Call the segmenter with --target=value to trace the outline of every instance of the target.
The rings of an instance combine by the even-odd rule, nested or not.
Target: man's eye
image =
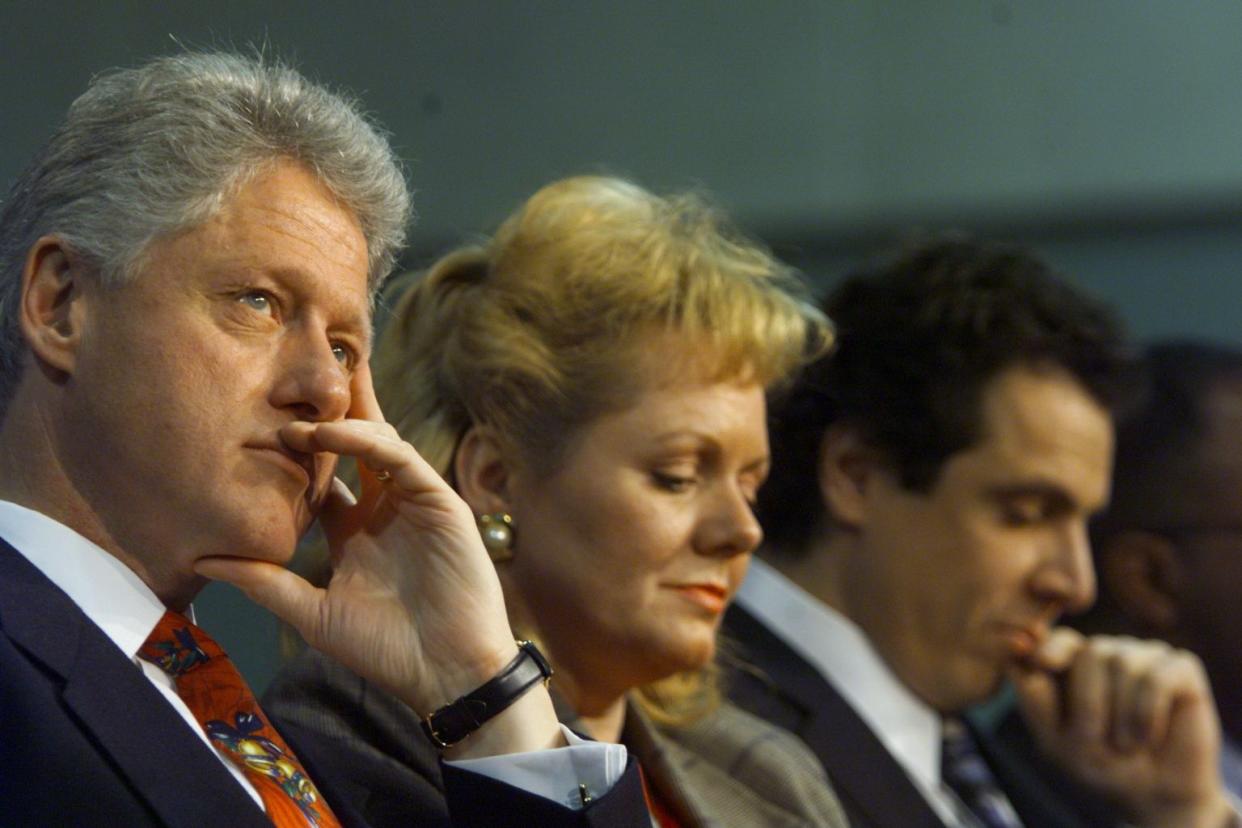
[[[1023,503],[1012,503],[1003,506],[1002,511],[1003,518],[1007,524],[1017,527],[1027,526],[1041,522],[1047,515],[1046,509],[1041,504]]]
[[[273,311],[273,307],[271,299],[267,294],[261,291],[250,291],[237,296],[237,301],[242,304],[257,312],[270,315]]]
[[[332,351],[336,359],[343,367],[352,368],[355,363],[354,354],[351,349],[344,345],[338,344],[332,344]]]

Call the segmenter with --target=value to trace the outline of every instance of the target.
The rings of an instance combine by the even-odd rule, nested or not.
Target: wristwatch
[[[466,738],[489,720],[503,711],[539,682],[547,683],[553,675],[552,667],[533,642],[518,639],[519,653],[494,677],[469,693],[436,710],[421,721],[422,728],[428,739],[439,749],[451,747]]]

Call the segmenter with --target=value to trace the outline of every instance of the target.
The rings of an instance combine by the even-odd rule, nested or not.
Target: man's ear
[[[475,425],[469,428],[461,440],[454,458],[454,472],[457,491],[477,515],[511,512],[510,488],[512,471],[493,430]]]
[[[865,444],[857,428],[842,423],[829,427],[824,433],[820,446],[818,469],[818,480],[821,497],[827,512],[836,525],[849,528],[857,528],[867,519],[867,489],[878,469],[876,452]]]
[[[19,311],[21,329],[33,353],[46,367],[65,374],[72,374],[77,350],[81,342],[83,304],[81,300],[84,274],[82,264],[59,236],[43,236],[33,245],[27,255],[22,274],[22,291]]]
[[[1097,553],[1101,592],[1106,594],[1135,626],[1140,635],[1167,637],[1179,624],[1179,596],[1183,573],[1174,543],[1164,536],[1151,532],[1135,530],[1118,533],[1104,542]]]

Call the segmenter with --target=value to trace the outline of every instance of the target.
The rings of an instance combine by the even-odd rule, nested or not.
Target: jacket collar
[[[59,589],[8,543],[0,540],[0,632],[60,680],[60,695],[66,707],[92,737],[118,773],[167,825],[188,827],[211,823],[270,828],[270,823],[214,756],[156,691],[137,666]]]

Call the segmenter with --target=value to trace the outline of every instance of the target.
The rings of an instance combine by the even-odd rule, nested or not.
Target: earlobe
[[[1181,578],[1181,566],[1173,542],[1162,535],[1144,531],[1129,531],[1120,533],[1106,541],[1099,551],[1098,557],[1101,592],[1110,596],[1117,607],[1136,627],[1139,635],[1166,637],[1179,624],[1178,597]]]
[[[849,528],[857,528],[865,522],[867,515],[867,486],[875,468],[874,452],[864,444],[857,430],[844,424],[828,428],[821,441],[818,470],[818,479],[821,496],[826,510],[836,525]]]
[[[81,267],[63,240],[52,235],[40,238],[30,249],[23,269],[20,311],[20,325],[33,354],[48,368],[64,374],[72,374],[81,335],[80,313],[81,281]]]
[[[493,432],[485,427],[471,426],[462,437],[453,461],[453,469],[458,492],[477,515],[511,513],[510,488],[511,469],[500,444]]]

